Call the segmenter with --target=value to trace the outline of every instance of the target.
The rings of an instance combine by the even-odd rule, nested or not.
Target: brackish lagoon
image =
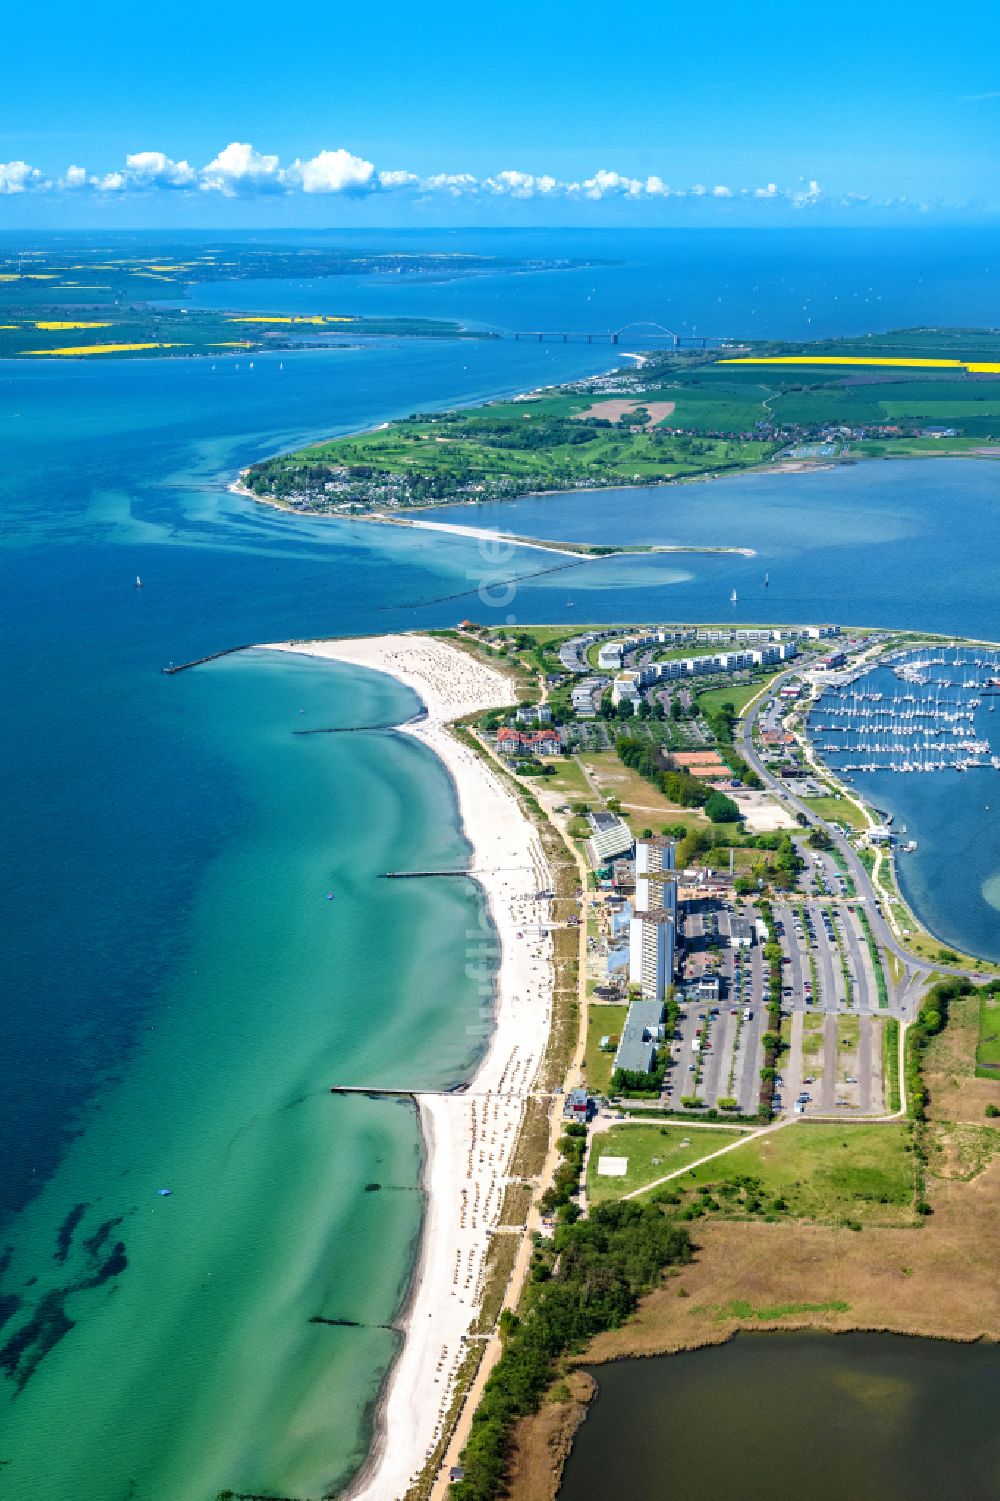
[[[666,1357],[627,1360],[592,1368],[600,1391],[579,1433],[566,1467],[558,1501],[589,1501],[594,1495],[640,1495],[651,1500],[739,1497],[747,1501],[928,1501],[942,1496],[977,1501],[1000,1494],[1000,1452],[995,1441],[996,1414],[1000,1407],[1000,1350],[991,1345],[959,1346],[943,1342],[876,1334],[812,1335],[742,1333],[727,1345]]]

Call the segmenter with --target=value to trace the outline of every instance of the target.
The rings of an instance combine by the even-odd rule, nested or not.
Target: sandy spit
[[[551,941],[543,932],[550,904],[533,900],[535,891],[549,888],[550,877],[535,830],[489,766],[447,732],[446,723],[473,711],[514,702],[508,678],[446,643],[425,637],[400,635],[346,640],[273,643],[269,647],[383,671],[416,690],[428,716],[404,728],[442,759],[455,784],[464,833],[473,847],[472,868],[486,894],[502,950],[495,986],[485,986],[483,1003],[491,1008],[494,1026],[488,1050],[462,1093],[416,1096],[425,1148],[424,1186],[426,1205],[419,1256],[403,1320],[404,1340],[381,1397],[371,1454],[346,1494],[350,1501],[391,1501],[402,1497],[435,1445],[450,1403],[453,1381],[466,1347],[463,1341],[478,1310],[487,1249],[497,1225],[516,1135],[544,1052],[550,1023],[552,986]],[[469,972],[482,962],[482,933],[469,934]]]

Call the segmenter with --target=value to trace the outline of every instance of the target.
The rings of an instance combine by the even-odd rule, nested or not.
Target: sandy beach
[[[551,942],[540,930],[549,914],[549,903],[534,901],[534,892],[548,888],[550,878],[535,831],[489,765],[448,734],[445,724],[474,710],[514,702],[508,679],[449,644],[419,636],[389,636],[354,640],[272,643],[269,647],[385,671],[416,690],[428,716],[405,729],[441,757],[456,786],[463,829],[473,848],[472,867],[486,894],[502,950],[495,988],[485,988],[484,1003],[493,1006],[494,1028],[487,1052],[462,1094],[423,1094],[416,1098],[425,1145],[425,1212],[419,1257],[404,1318],[404,1341],[380,1404],[372,1453],[347,1494],[353,1501],[398,1501],[436,1444],[450,1402],[454,1376],[465,1350],[464,1339],[478,1309],[488,1245],[497,1225],[513,1147],[547,1040],[551,1008]],[[470,934],[467,964],[474,977],[482,960],[483,934]]]

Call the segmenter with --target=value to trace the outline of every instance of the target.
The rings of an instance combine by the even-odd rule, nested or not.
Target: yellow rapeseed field
[[[34,327],[40,330],[49,331],[61,331],[68,330],[106,328],[112,326],[110,322],[44,320],[35,322]]]
[[[1000,373],[1000,363],[969,362],[955,359],[935,359],[837,356],[779,356],[775,357],[744,357],[724,359],[717,362],[724,365],[794,365],[815,366],[820,365],[893,367],[904,368],[959,369],[972,373]]]
[[[96,354],[140,351],[152,349],[182,347],[179,343],[121,343],[95,344],[83,346],[69,346],[45,349],[23,350],[19,353],[38,356],[76,356]]]

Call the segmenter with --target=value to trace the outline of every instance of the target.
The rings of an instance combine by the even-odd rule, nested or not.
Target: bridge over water
[[[618,345],[626,334],[638,342],[662,341],[674,349],[705,349],[723,346],[727,341],[719,336],[684,334],[653,321],[640,321],[612,330],[598,331],[576,330],[511,330],[504,335],[519,341],[577,343]]]

